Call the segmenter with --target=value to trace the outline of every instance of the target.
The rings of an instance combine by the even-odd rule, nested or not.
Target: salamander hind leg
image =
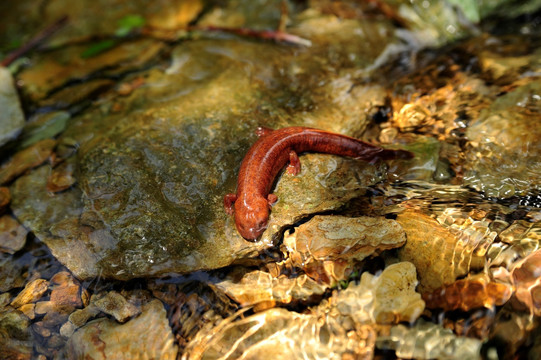
[[[237,195],[235,194],[226,194],[224,197],[224,207],[227,214],[232,215],[234,211],[233,207],[234,203],[237,199]]]
[[[300,161],[296,152],[292,150],[289,153],[289,164],[287,168],[287,172],[290,174],[294,175],[298,175],[299,174],[301,169],[300,166]]]

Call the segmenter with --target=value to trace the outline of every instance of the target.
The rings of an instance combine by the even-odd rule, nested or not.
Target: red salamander
[[[368,161],[395,159],[410,159],[414,157],[410,151],[385,149],[351,137],[316,129],[303,127],[288,127],[276,130],[260,128],[257,133],[260,137],[247,153],[241,165],[238,177],[236,194],[227,194],[224,198],[224,206],[228,214],[235,214],[235,221],[237,229],[241,236],[247,240],[256,240],[266,229],[271,207],[277,200],[276,195],[270,193],[274,180],[284,166],[289,163],[287,171],[295,175],[300,172],[300,162],[297,154],[304,152],[314,152],[331,154],[350,157]]]

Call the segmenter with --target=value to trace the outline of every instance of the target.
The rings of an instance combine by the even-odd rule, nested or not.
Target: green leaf
[[[139,15],[128,15],[121,18],[118,22],[118,27],[115,33],[115,35],[119,37],[123,37],[129,34],[133,30],[141,27],[145,25],[145,18]]]
[[[84,51],[82,52],[81,56],[84,60],[85,59],[92,57],[104,52],[105,51],[110,49],[116,45],[116,41],[112,39],[107,39],[109,40],[104,40],[94,44],[89,47]]]

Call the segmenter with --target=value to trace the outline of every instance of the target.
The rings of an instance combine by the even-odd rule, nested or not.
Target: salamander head
[[[235,221],[237,229],[241,236],[247,240],[254,241],[262,234],[267,227],[269,215],[269,207],[268,202],[265,198],[257,197],[250,200],[250,206],[237,206],[239,202],[236,203],[235,210]]]

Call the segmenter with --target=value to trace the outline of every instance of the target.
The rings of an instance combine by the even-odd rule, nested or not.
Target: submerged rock
[[[64,350],[64,357],[69,358],[90,358],[94,359],[125,358],[135,359],[140,358],[175,359],[178,351],[177,347],[174,343],[173,336],[162,303],[158,300],[154,300],[143,306],[141,315],[122,325],[112,320],[105,318],[94,320],[75,332],[68,341]]]
[[[41,298],[48,290],[49,285],[47,280],[43,279],[37,279],[28,283],[25,287],[12,301],[10,305],[15,308],[18,308],[26,304],[35,302]]]
[[[482,342],[477,339],[457,336],[450,330],[434,324],[420,320],[413,327],[409,328],[403,325],[398,325],[391,328],[389,336],[379,336],[377,340],[377,348],[384,350],[394,349],[397,357],[407,359],[455,359],[457,360],[466,359],[470,360],[481,359],[481,348]]]
[[[468,311],[472,309],[484,307],[490,309],[496,306],[501,306],[505,304],[513,294],[514,291],[511,285],[497,282],[491,282],[481,276],[480,278],[458,280],[452,284],[423,295],[427,308],[440,308],[446,311],[450,311],[460,309],[464,311]]]
[[[485,261],[484,257],[474,251],[479,247],[485,245],[475,237],[464,242],[457,232],[445,227],[433,218],[413,210],[408,210],[398,215],[397,222],[405,229],[407,240],[406,245],[398,251],[399,260],[412,262],[417,269],[419,276],[419,288],[420,292],[433,291],[442,286],[451,284],[460,276],[466,275],[472,267],[481,268]]]
[[[413,322],[419,317],[425,308],[425,304],[419,293],[415,292],[417,281],[415,268],[411,262],[401,262],[389,266],[380,274],[375,276],[366,272],[362,274],[360,284],[350,284],[347,289],[339,293],[335,300],[338,311],[343,315],[349,315],[358,323],[367,323],[390,324],[402,322]]]
[[[296,228],[292,234],[286,234],[283,243],[292,266],[302,270],[316,281],[332,285],[339,281],[347,280],[350,274],[355,270],[358,263],[369,256],[378,254],[385,250],[402,246],[406,242],[405,233],[396,221],[383,218],[332,216],[318,215]]]
[[[531,313],[539,316],[541,313],[541,278],[539,277],[539,273],[541,266],[541,250],[537,250],[515,264],[511,272],[512,280],[516,290],[516,296],[518,300],[524,304]]]
[[[501,96],[470,125],[467,131],[467,135],[470,145],[466,155],[464,183],[490,196],[505,198],[515,195],[537,194],[541,189],[541,127],[532,125],[532,117],[541,115],[541,85],[537,80],[530,83],[519,87]]]
[[[282,308],[274,308],[237,320],[233,317],[225,320],[215,328],[209,331],[201,332],[188,345],[182,359],[190,360],[211,358],[236,359],[242,356],[243,359],[316,359],[323,358],[337,360],[350,356],[356,359],[372,359],[376,332],[369,326],[359,326],[355,329],[349,329],[330,317],[296,313]]]
[[[29,147],[17,153],[8,161],[3,164],[0,168],[0,185],[9,183],[10,182],[28,170],[38,166],[45,162],[51,155],[56,144],[56,141],[52,139],[46,139],[40,141]]]
[[[344,206],[350,200],[365,194],[367,187],[381,181],[385,172],[383,164],[372,165],[361,161],[331,155],[317,154],[307,154],[300,157],[301,167],[301,172],[294,176],[287,173],[283,174],[273,193],[278,196],[278,202],[273,206],[267,230],[262,237],[263,241],[268,241],[288,227],[311,214],[332,210],[336,210]]]
[[[32,357],[32,353],[34,340],[32,332],[30,328],[30,320],[21,312],[9,307],[0,306],[0,348],[2,351],[2,357],[6,359],[11,359],[30,360]]]
[[[286,304],[294,302],[305,302],[311,298],[319,297],[328,289],[328,285],[320,284],[304,274],[294,278],[290,278],[283,276],[275,278],[269,273],[258,270],[254,270],[243,275],[240,280],[236,280],[235,274],[230,275],[228,279],[216,283],[215,286],[222,290],[230,297],[242,306],[256,305],[259,308],[271,307],[276,305],[276,303]]]

